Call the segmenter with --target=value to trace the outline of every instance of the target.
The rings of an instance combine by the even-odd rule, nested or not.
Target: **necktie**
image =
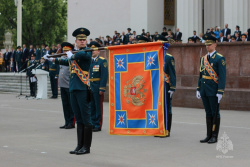
[[[207,58],[209,62],[210,57],[209,53],[207,57]]]

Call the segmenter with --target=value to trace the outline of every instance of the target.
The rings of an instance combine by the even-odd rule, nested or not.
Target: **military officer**
[[[197,86],[196,96],[198,99],[202,99],[206,114],[207,135],[205,139],[199,141],[202,143],[216,143],[217,141],[219,131],[220,121],[220,112],[215,116],[217,105],[220,101],[224,92],[226,80],[226,62],[224,57],[220,54],[216,52],[216,38],[206,33],[203,37],[205,41],[206,48],[208,52],[206,55],[201,58],[200,69],[200,74],[198,82],[198,88]],[[216,121],[216,127],[214,131],[212,131],[213,117]]]
[[[167,115],[168,120],[165,120],[165,126],[167,123],[167,135],[164,137],[170,137],[170,134],[172,122],[172,98],[174,91],[175,93],[176,85],[176,77],[175,66],[175,62],[174,58],[171,54],[167,53],[165,55],[164,62],[164,66],[165,84],[166,92],[169,92],[165,95],[167,95],[167,111],[168,117]],[[164,36],[160,35],[156,35],[155,37],[155,41],[169,41]]]
[[[52,94],[51,98],[57,98],[58,94],[58,81],[59,69],[59,65],[54,63],[54,62],[49,61],[48,64],[49,62],[49,73],[51,86]]]
[[[69,66],[61,65],[60,66],[59,81],[59,85],[61,94],[61,98],[63,107],[63,112],[64,114],[65,124],[59,128],[63,129],[71,129],[75,127],[75,126],[74,114],[71,107],[70,99],[69,86],[70,75]],[[63,42],[61,45],[64,53],[68,51],[72,52],[72,51],[74,48],[75,47],[71,44],[67,42]],[[68,57],[62,56],[64,57],[61,57],[66,59]]]
[[[103,122],[103,103],[104,93],[106,89],[106,85],[108,77],[108,73],[107,60],[103,57],[100,56],[100,51],[96,50],[92,52],[92,62],[90,66],[90,73],[89,77],[91,92],[92,93],[91,100],[91,120],[93,127],[93,132],[96,132],[101,131]],[[101,45],[94,41],[90,43],[90,47],[92,48],[101,47]]]
[[[36,56],[36,60],[40,60],[41,58],[41,51],[38,44],[37,46],[36,44],[36,51],[35,52]]]
[[[21,67],[22,63],[21,64],[22,56],[21,46],[18,46],[17,49],[16,56],[16,60],[18,68],[18,72],[21,71]]]
[[[149,42],[149,39],[146,37],[142,35],[137,35],[136,37],[137,43],[144,43]]]
[[[41,69],[49,72],[48,66],[45,64],[45,60],[43,56],[40,60],[40,64],[37,68],[37,69]]]
[[[32,73],[32,69],[34,69],[36,65],[35,59],[35,55],[33,54],[31,55],[31,59],[32,60],[28,61],[26,75],[27,73],[27,77],[29,77],[30,91],[30,96],[31,96],[35,97],[36,95],[36,89],[37,81],[36,76]]]
[[[85,28],[79,28],[74,31],[72,35],[76,38],[75,42],[76,44],[77,50],[83,50],[73,55],[71,52],[66,52],[68,59],[64,59],[58,58],[54,59],[52,58],[48,58],[46,54],[44,58],[61,65],[68,65],[71,73],[70,78],[69,86],[71,105],[76,118],[77,126],[77,146],[74,151],[70,151],[70,154],[85,154],[90,153],[90,149],[92,140],[92,127],[90,118],[89,101],[90,97],[89,93],[88,78],[88,72],[90,67],[91,61],[91,52],[85,52],[84,49],[86,49],[87,43],[87,38],[90,34],[89,30]]]

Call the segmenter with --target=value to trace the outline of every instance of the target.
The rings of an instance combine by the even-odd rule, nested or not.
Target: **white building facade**
[[[141,35],[142,29],[153,34],[157,31],[157,32],[161,33],[164,26],[171,28],[174,33],[177,26],[183,34],[182,39],[184,43],[187,42],[188,37],[192,36],[194,30],[196,30],[198,34],[202,32],[204,33],[208,28],[218,26],[223,29],[226,22],[233,33],[235,30],[236,25],[239,25],[242,33],[246,32],[249,27],[250,29],[250,0],[68,0],[68,31],[67,36],[69,42],[74,42],[74,37],[72,37],[72,33],[76,28],[85,27],[89,29],[91,33],[88,39],[92,38],[94,39],[100,36],[104,37],[107,35],[113,36],[116,29],[120,33],[124,32],[127,33],[127,28],[129,28]]]

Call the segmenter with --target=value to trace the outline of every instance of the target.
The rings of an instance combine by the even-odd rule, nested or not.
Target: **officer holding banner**
[[[170,134],[172,122],[172,98],[174,91],[175,93],[176,85],[176,77],[175,66],[175,62],[174,58],[171,54],[167,53],[165,55],[164,63],[164,67],[165,83],[166,81],[165,86],[167,94],[166,93],[167,99],[167,116],[168,120],[165,120],[165,124],[167,124],[167,130],[168,132],[166,136],[164,137],[170,137]],[[164,36],[160,35],[156,35],[155,37],[155,41],[168,41]]]
[[[200,67],[200,73],[196,95],[197,99],[202,99],[206,114],[207,135],[205,139],[199,141],[202,143],[216,143],[217,141],[219,131],[220,121],[219,104],[224,92],[226,80],[226,62],[224,57],[216,51],[216,45],[217,47],[216,41],[217,39],[209,34],[206,34],[202,37],[205,41],[206,48],[208,52],[206,55],[201,58]],[[212,129],[214,124],[216,129]]]

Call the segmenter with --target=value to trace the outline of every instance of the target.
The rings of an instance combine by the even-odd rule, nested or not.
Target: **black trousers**
[[[60,87],[61,95],[62,104],[63,108],[64,117],[65,121],[65,125],[73,125],[74,123],[74,115],[73,111],[71,107],[70,98],[69,88],[66,88]]]

